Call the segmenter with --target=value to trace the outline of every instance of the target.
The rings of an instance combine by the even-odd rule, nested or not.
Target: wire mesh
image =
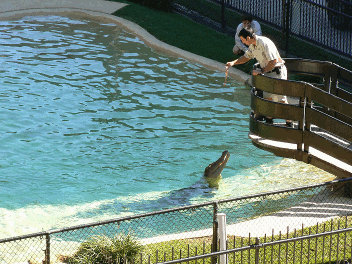
[[[37,263],[42,263],[43,260],[45,260],[46,240],[45,236],[35,236],[27,238],[11,241],[4,243],[0,243],[0,263],[28,263],[29,261]]]
[[[310,238],[304,237],[352,227],[352,206],[351,200],[344,192],[352,182],[352,178],[339,183],[333,182],[325,184],[231,199],[129,217],[45,232],[19,237],[0,240],[0,263],[78,263],[67,260],[77,255],[88,242],[104,239],[105,243],[116,244],[116,242],[106,242],[116,238],[127,237],[132,239],[120,241],[118,250],[111,253],[100,249],[99,254],[105,254],[103,263],[155,263],[187,258],[217,251],[218,246],[214,246],[214,237],[217,233],[215,213],[225,213],[227,220],[227,249],[241,249],[228,255],[229,263],[273,263],[296,263],[302,260],[307,263],[320,263],[330,258],[334,261],[351,258],[351,249],[352,241],[351,232]],[[218,257],[208,257],[204,259],[192,260],[192,263],[210,263]],[[297,240],[291,240],[299,237],[304,238]],[[274,245],[270,242],[281,242]],[[82,261],[79,263],[91,263]]]

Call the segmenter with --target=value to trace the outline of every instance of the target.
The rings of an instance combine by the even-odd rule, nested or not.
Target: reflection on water
[[[281,165],[283,160],[252,146],[248,138],[249,92],[243,85],[228,80],[230,85],[223,87],[224,73],[210,71],[203,67],[191,64],[185,60],[156,53],[137,38],[113,25],[56,16],[26,17],[17,21],[0,22],[0,59],[1,63],[0,98],[0,140],[1,144],[0,175],[0,234],[7,236],[46,229],[140,212],[149,208],[169,206],[159,202],[171,197],[174,206],[183,205],[186,201],[171,196],[173,192],[193,185],[199,181],[206,166],[217,159],[226,148],[232,155],[223,173],[223,178],[219,189],[209,189],[189,198],[185,203],[194,203],[206,200],[264,191],[281,186],[289,187],[305,180],[306,176],[297,170],[297,162],[287,167]],[[320,181],[331,176],[314,169],[313,181]],[[281,181],[281,177],[290,179],[294,174],[296,181]],[[308,170],[313,170],[306,165],[301,165]]]

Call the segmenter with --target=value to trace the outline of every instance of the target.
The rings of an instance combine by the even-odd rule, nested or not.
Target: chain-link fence
[[[120,252],[111,257],[111,262],[103,263],[116,263],[117,254],[121,262],[146,263],[154,263],[186,258],[218,251],[217,214],[222,213],[226,214],[227,220],[227,227],[228,249],[241,248],[229,255],[231,262],[244,261],[239,263],[251,263],[256,257],[252,246],[262,243],[260,252],[264,251],[278,261],[288,253],[300,249],[301,255],[294,256],[299,257],[308,255],[312,247],[302,240],[293,246],[288,241],[285,248],[277,249],[282,244],[274,241],[280,241],[284,238],[290,238],[352,227],[352,208],[350,188],[352,179],[347,179],[317,185],[219,201],[140,215],[62,229],[0,240],[0,263],[79,263],[69,259],[75,256],[93,238],[113,238],[117,236],[134,238],[129,241],[125,240],[118,242]],[[334,238],[329,239],[329,254],[342,254],[336,252],[342,243],[351,245],[351,238],[350,233],[341,240]],[[311,244],[320,248],[319,255],[324,250],[327,240],[323,241],[321,236],[320,240]],[[204,262],[217,261],[215,256],[200,260]],[[344,253],[346,258],[351,256],[351,248]],[[134,250],[134,243],[139,244],[138,250]],[[127,241],[129,246],[121,245]],[[80,263],[99,263],[82,261]]]

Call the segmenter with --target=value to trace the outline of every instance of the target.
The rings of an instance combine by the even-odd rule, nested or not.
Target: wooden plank
[[[268,124],[255,120],[252,115],[250,118],[250,131],[254,134],[267,139],[290,143],[298,144],[303,142],[303,135],[302,131],[297,129]]]
[[[307,98],[325,106],[326,107],[338,112],[350,118],[352,118],[352,103],[338,97],[313,86],[308,84],[307,89]]]
[[[299,121],[303,120],[303,108],[297,105],[292,105],[279,103],[271,101],[266,100],[258,96],[253,94],[253,92],[251,92],[251,106],[252,110],[256,113],[258,113],[264,116],[269,116],[275,118],[283,119],[288,120],[292,120]]]
[[[317,109],[307,108],[306,111],[306,121],[307,123],[316,125],[316,126],[325,130],[332,134],[342,138],[348,141],[352,142],[352,125],[350,125],[341,121],[318,110]]]
[[[312,147],[333,157],[350,165],[352,165],[352,149],[348,149],[348,148],[338,144],[321,136],[316,133],[309,131],[305,131],[304,134],[304,139],[303,141],[308,143],[310,147]]]

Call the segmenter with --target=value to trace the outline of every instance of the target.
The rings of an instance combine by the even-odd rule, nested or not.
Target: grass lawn
[[[118,1],[129,3],[129,5],[115,12],[114,15],[127,19],[134,22],[142,27],[161,41],[193,53],[224,63],[224,67],[226,62],[234,59],[235,57],[232,52],[234,41],[233,37],[227,35],[216,31],[203,25],[196,23],[189,19],[178,14],[165,12],[147,8],[147,7],[126,1]],[[253,63],[246,63],[248,64],[238,66],[239,69],[248,73],[252,67]]]
[[[130,4],[114,13],[114,14],[134,22],[142,27],[161,41],[196,54],[221,62],[225,63],[236,58],[231,51],[234,44],[234,38],[224,33],[221,33],[206,26],[197,23],[179,14],[165,12],[153,9],[125,0],[119,1]],[[323,49],[307,42],[296,39],[292,37],[290,39],[289,53],[297,57],[325,61],[331,61],[351,70],[352,62],[340,56],[330,53]],[[203,0],[174,0],[177,2],[190,8],[194,9],[198,12],[211,18],[216,21],[220,21],[220,7],[216,4]],[[263,33],[274,41],[279,47],[283,48],[282,37],[282,33],[262,23],[261,25]],[[225,14],[227,25],[235,27],[240,21],[240,15],[229,10],[225,10]],[[248,73],[252,67],[253,62],[246,63],[248,64],[236,66],[236,68]]]
[[[259,263],[269,263],[335,263],[339,260],[347,259],[351,259],[352,232],[350,232],[294,241],[287,243],[266,246],[259,249]],[[199,255],[211,252],[211,237],[206,238],[188,239],[171,241],[152,244],[145,246],[144,250],[144,254],[149,255],[148,259],[153,263]],[[282,240],[288,238],[293,238],[311,235],[329,231],[352,227],[352,217],[342,217],[318,225],[297,230],[292,231],[288,233],[271,236],[260,237],[258,242],[262,243]],[[229,263],[254,263],[255,255],[255,251],[253,247],[251,250],[245,250],[241,252],[232,253],[228,255]],[[256,238],[228,236],[228,249],[238,248],[244,246],[255,244]],[[211,263],[211,259],[208,258],[203,261],[203,259],[187,262],[193,264],[200,263]]]

